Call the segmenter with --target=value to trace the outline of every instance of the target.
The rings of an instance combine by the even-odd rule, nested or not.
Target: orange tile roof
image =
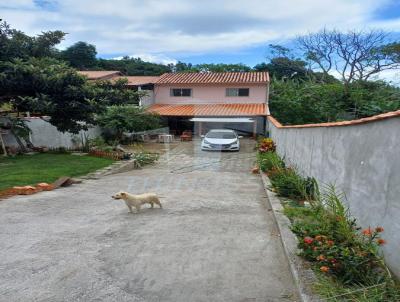
[[[128,81],[127,85],[136,86],[138,85],[153,84],[159,79],[159,76],[119,76],[112,79],[114,80],[126,78]]]
[[[398,111],[394,111],[381,114],[354,120],[343,121],[339,122],[335,122],[317,123],[313,124],[293,125],[288,125],[284,126],[277,120],[273,116],[269,116],[268,118],[276,128],[303,128],[326,127],[350,126],[354,125],[363,124],[390,118],[396,118],[394,117],[400,118],[400,110],[396,110]]]
[[[261,84],[269,82],[269,77],[268,72],[201,72],[197,73],[166,73],[160,76],[160,77],[156,84],[225,84],[248,83],[257,83]]]
[[[107,71],[101,70],[103,71],[78,71],[78,73],[85,76],[90,80],[95,80],[108,79],[116,76],[120,76],[122,72],[118,71]]]
[[[268,113],[268,109],[266,103],[249,104],[245,104],[187,104],[183,105],[169,104],[155,104],[149,107],[148,111],[156,113],[163,116],[266,116]]]

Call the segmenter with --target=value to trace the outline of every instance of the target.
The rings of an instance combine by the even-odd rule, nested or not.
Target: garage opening
[[[221,129],[229,129],[234,130],[240,134],[249,135],[256,138],[257,132],[257,119],[247,118],[239,117],[241,118],[215,118],[197,117],[189,120],[189,121],[194,122],[195,133],[198,133],[200,136],[204,134],[209,130],[218,128]]]

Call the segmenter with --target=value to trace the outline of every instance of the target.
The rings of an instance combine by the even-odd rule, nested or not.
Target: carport
[[[257,120],[255,119],[242,117],[234,118],[218,118],[198,117],[194,117],[196,118],[192,118],[188,121],[195,122],[195,128],[197,123],[198,128],[198,132],[200,136],[203,134],[203,127],[204,123],[209,123],[228,124],[233,124],[252,123],[253,125],[253,138],[256,138],[257,130]]]

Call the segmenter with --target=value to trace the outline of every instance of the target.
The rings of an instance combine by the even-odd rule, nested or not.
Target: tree
[[[346,87],[353,81],[358,80],[367,80],[373,75],[385,70],[399,68],[400,62],[396,61],[393,49],[387,45],[388,34],[382,31],[378,31],[372,30],[367,32],[359,31],[350,31],[345,33],[335,30],[330,31],[325,29],[319,32],[300,37],[297,39],[301,48],[305,53],[305,57],[309,60],[327,76],[332,70],[338,73]]]
[[[111,59],[113,60],[98,59],[96,69],[109,70],[117,70],[128,76],[138,76],[142,75],[151,76],[155,76],[160,75],[164,73],[171,72],[171,67],[166,65],[147,62],[142,61],[140,58],[123,57],[121,60]]]
[[[96,55],[97,55],[96,47],[93,45],[85,42],[79,41],[66,49],[62,52],[61,57],[68,62],[71,66],[82,70],[94,67],[97,63]]]
[[[148,93],[145,91],[137,91],[127,88],[127,79],[122,78],[115,81],[98,81],[91,83],[92,89],[90,90],[91,94],[89,97],[95,99],[99,101],[104,105],[110,106],[115,105],[130,105],[128,104],[138,105],[141,97],[145,96]]]
[[[266,68],[272,77],[279,79],[306,79],[310,72],[306,68],[307,63],[299,59],[292,59],[285,57],[278,57],[272,59],[267,65],[266,63]]]
[[[258,64],[253,68],[258,71],[268,71],[271,77],[279,80],[284,79],[300,79],[304,80],[308,79],[313,72],[307,68],[307,62],[299,58],[295,58],[295,57],[290,49],[280,45],[270,44],[268,50],[269,54],[267,58],[270,62]]]
[[[103,105],[96,100],[92,85],[86,81],[84,77],[77,74],[76,70],[52,58],[31,58],[25,61],[19,59],[9,62],[0,62],[0,103],[11,103],[14,108],[21,112],[31,112],[49,116],[49,122],[61,131],[70,131],[75,133],[82,129],[87,129],[87,125],[95,123],[95,114],[100,112]]]
[[[31,57],[53,57],[57,55],[58,51],[55,47],[58,44],[64,39],[65,33],[61,31],[51,31],[43,32],[39,35],[32,37],[27,35],[22,32],[15,29],[11,29],[10,25],[0,19],[0,61],[5,61],[17,58],[27,59]]]
[[[123,138],[123,132],[138,132],[158,128],[160,125],[160,119],[158,115],[146,112],[143,108],[135,106],[110,106],[98,119],[98,123],[103,129],[103,135],[106,140],[114,139],[120,142]]]
[[[298,124],[315,123],[335,121],[345,118],[346,110],[345,104],[343,104],[343,87],[342,83],[338,82],[330,84],[326,83],[317,83],[312,81],[290,80],[275,80],[271,82],[269,107],[272,115],[284,124]]]
[[[51,124],[61,131],[69,131],[75,133],[96,122],[95,117],[105,110],[106,106],[118,104],[137,104],[141,93],[126,88],[124,80],[113,82],[90,82],[65,63],[53,58],[59,56],[55,47],[61,40],[65,34],[60,31],[49,32],[33,37],[28,36],[21,32],[11,28],[7,23],[0,21],[0,106],[7,104],[19,112],[30,112],[48,116]],[[93,47],[82,42],[85,49],[93,49]]]

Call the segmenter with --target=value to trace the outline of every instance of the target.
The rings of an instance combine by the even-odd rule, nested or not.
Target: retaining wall
[[[86,134],[90,138],[96,137],[100,135],[100,128],[96,127],[91,128],[87,131],[82,131],[78,134],[74,134],[67,132],[64,133],[57,130],[57,128],[52,125],[48,122],[40,118],[36,117],[29,118],[24,118],[28,127],[32,130],[31,137],[31,141],[34,146],[61,147],[71,148],[76,146],[76,139],[80,143],[82,134]],[[18,146],[18,145],[14,137],[10,134],[4,135],[5,144],[8,146]]]
[[[388,241],[383,248],[385,259],[388,265],[395,274],[400,278],[400,111],[397,111],[359,120],[342,122],[293,126],[283,126],[272,117],[267,118],[270,135],[276,143],[278,153],[285,158],[285,161],[294,165],[306,176],[314,176],[320,184],[334,184],[347,195],[347,203],[353,216],[357,218],[359,225],[366,227],[384,226],[385,231],[382,236]]]

